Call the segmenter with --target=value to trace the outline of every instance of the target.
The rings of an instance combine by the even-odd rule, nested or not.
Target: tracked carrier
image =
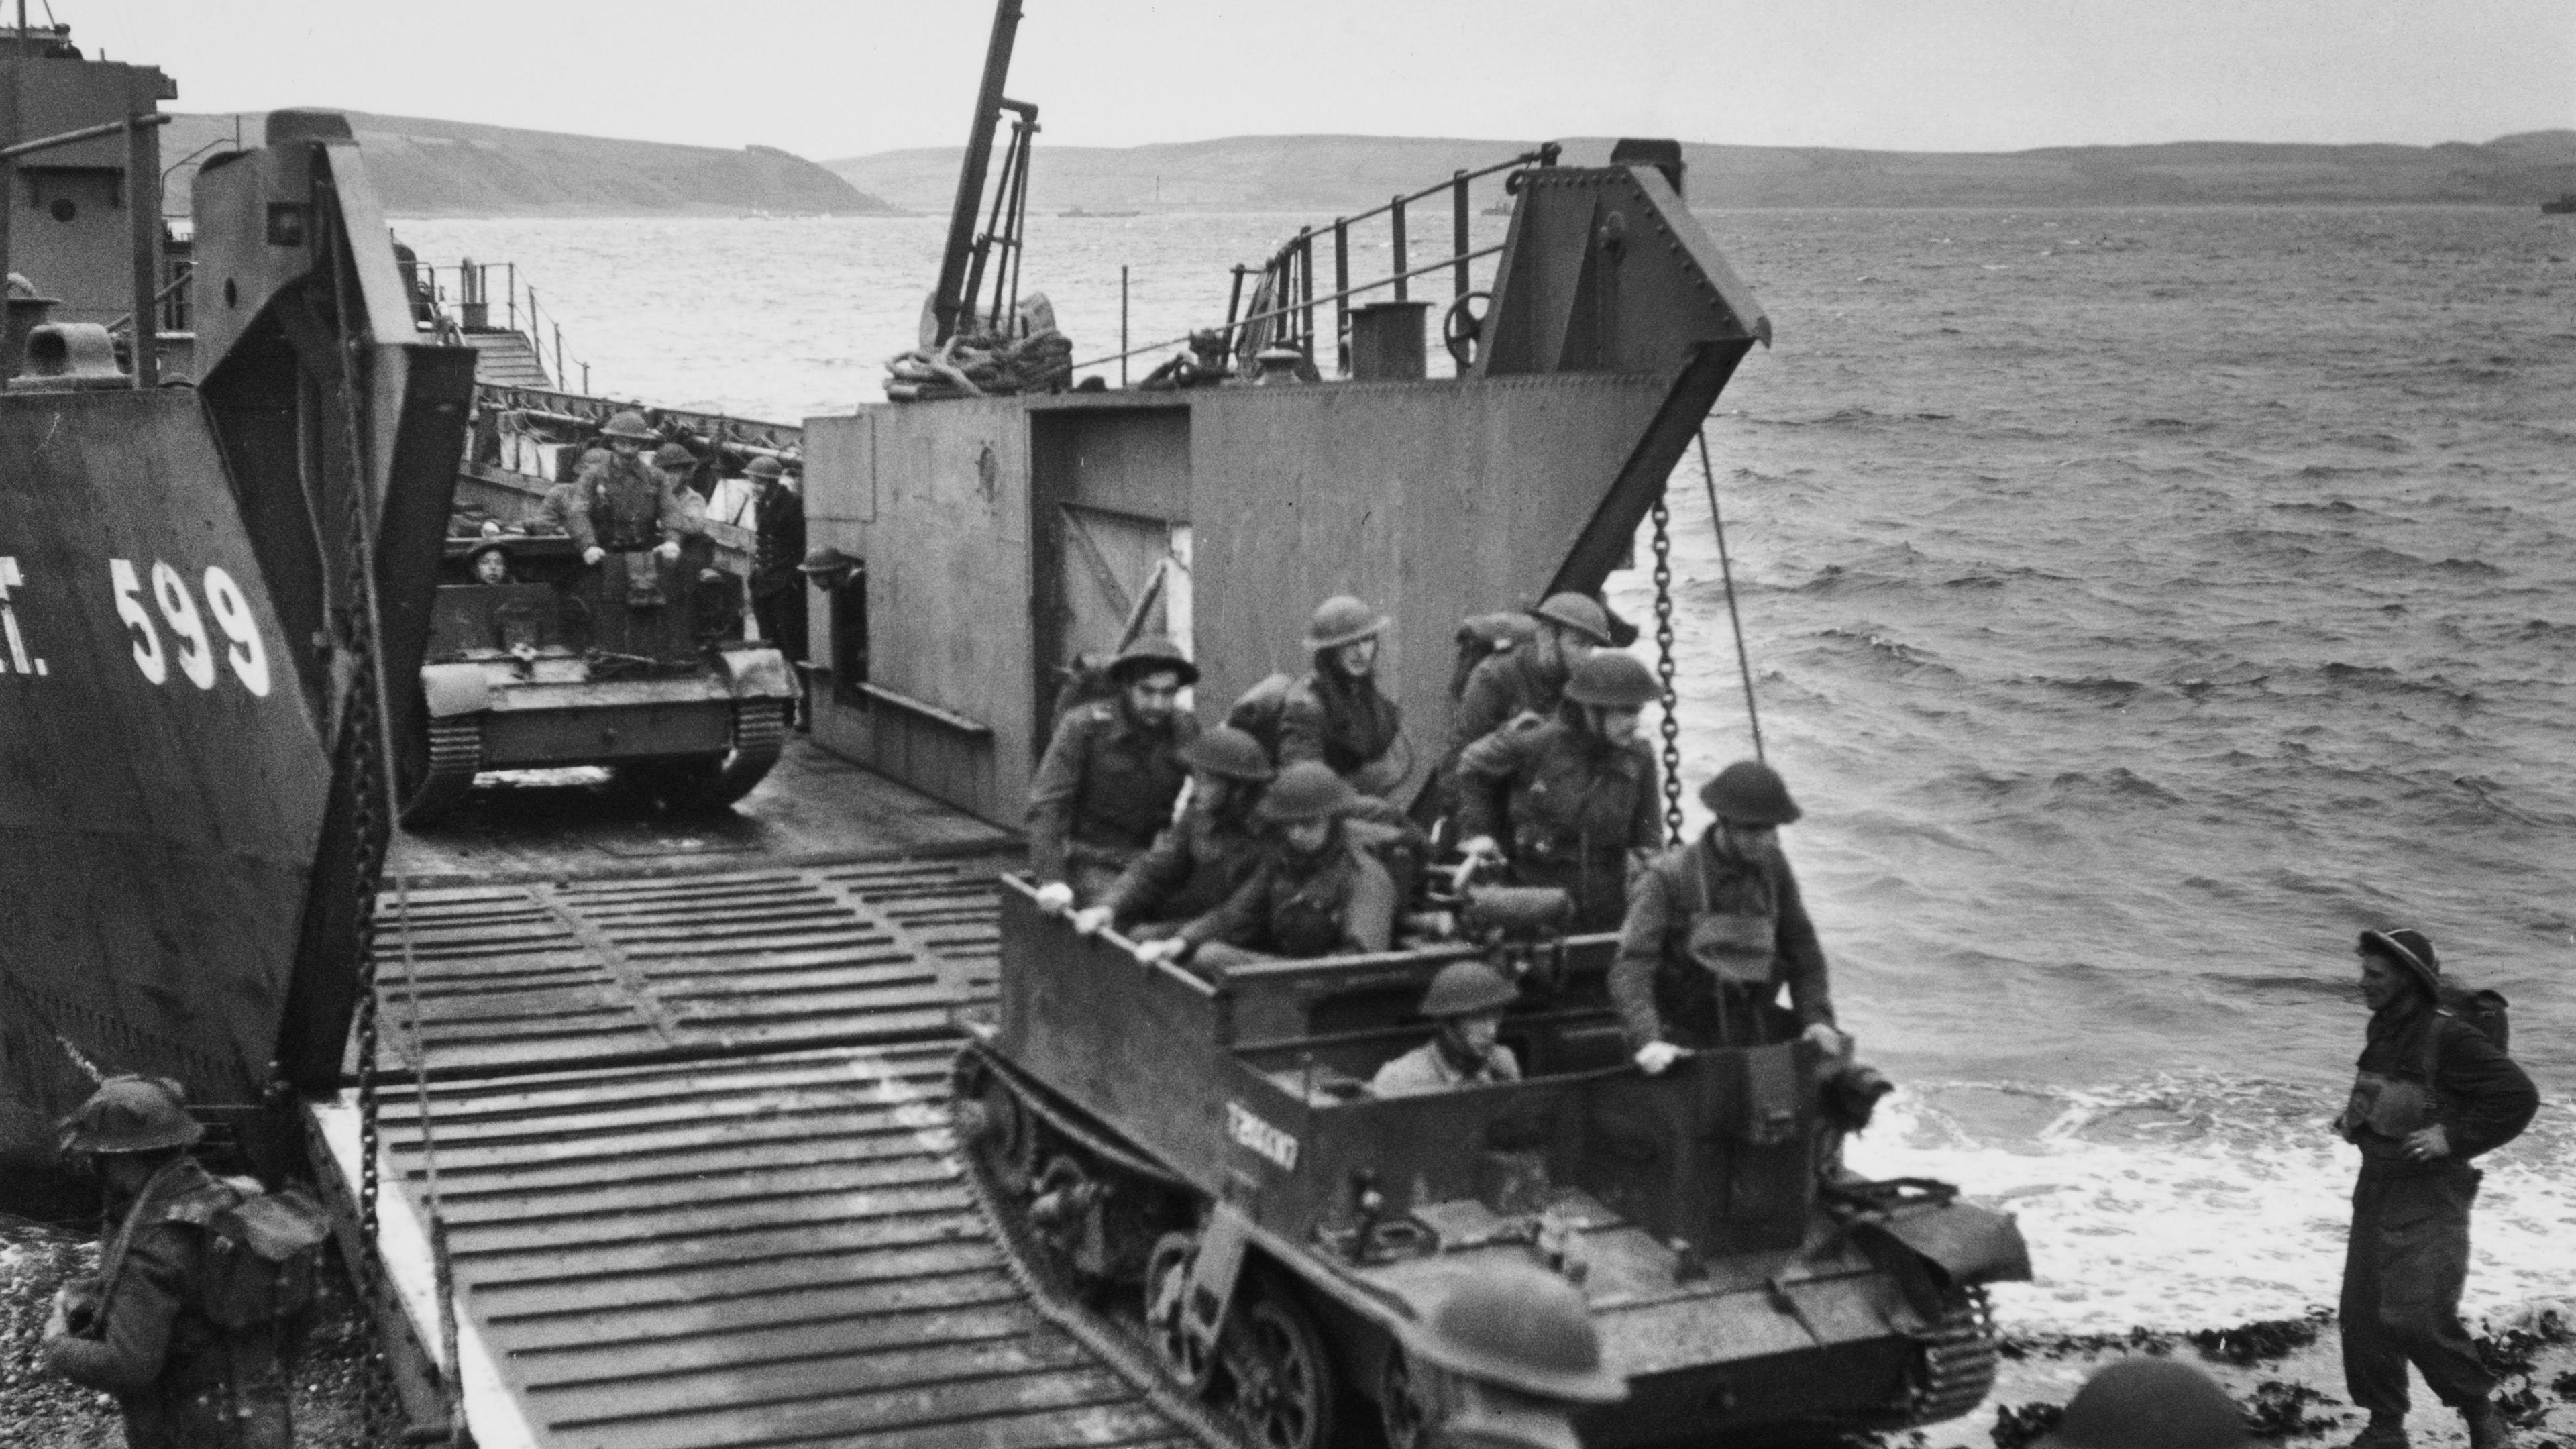
[[[1323,1449],[1373,1419],[1397,1449],[1426,1444],[1439,1402],[1395,1336],[1448,1289],[1504,1260],[1538,1260],[1579,1282],[1595,1310],[1607,1366],[1630,1380],[1627,1403],[1591,1410],[1578,1422],[1590,1446],[1810,1437],[1905,1428],[1958,1416],[1982,1402],[1996,1363],[1982,1285],[2030,1271],[2013,1224],[1930,1181],[1866,1182],[1836,1168],[1830,1065],[1809,1042],[1701,1052],[1658,1079],[1629,1068],[1602,981],[1615,938],[1584,937],[1500,956],[1524,992],[1502,1027],[1527,1076],[1517,1083],[1379,1100],[1364,1085],[1378,1066],[1429,1037],[1412,1004],[1463,947],[1217,968],[1204,973],[1138,957],[1122,940],[1079,938],[1014,882],[1004,893],[999,1022],[960,1058],[960,1117],[988,1190],[1058,1289],[1108,1306],[1148,1343],[1166,1376],[1275,1449]]]

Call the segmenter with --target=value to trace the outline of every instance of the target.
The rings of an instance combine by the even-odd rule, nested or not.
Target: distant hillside
[[[736,150],[570,135],[439,120],[348,113],[387,211],[394,216],[592,214],[597,215],[791,213],[882,214],[898,210],[815,163],[765,145]],[[246,145],[258,145],[265,116],[181,115],[163,133],[165,166],[238,131]],[[186,212],[193,164],[171,172],[164,201],[176,214]]]
[[[2142,146],[2059,147],[2008,153],[1930,153],[1686,144],[1692,202],[1714,207],[2437,203],[2527,205],[2576,189],[2576,129],[2426,147],[2189,142]],[[1032,170],[1031,206],[1041,212],[1068,209],[1353,211],[1432,183],[1452,170],[1504,159],[1530,148],[1526,142],[1354,136],[1248,137],[1117,149],[1039,146]],[[944,212],[952,199],[959,154],[955,147],[887,152],[823,163],[853,185],[913,210]],[[1567,140],[1567,162],[1600,165],[1612,144],[1604,137]]]

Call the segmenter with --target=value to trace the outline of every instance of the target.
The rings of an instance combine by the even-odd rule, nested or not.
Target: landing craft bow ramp
[[[961,1016],[991,1007],[995,962],[997,833],[966,858],[887,858],[883,844],[779,865],[773,855],[699,857],[677,873],[618,872],[497,881],[387,886],[378,935],[380,1243],[412,1340],[442,1361],[430,1240],[432,1167],[452,1271],[461,1407],[480,1449],[677,1449],[721,1445],[977,1446],[1183,1445],[1190,1437],[1031,1298],[976,1199],[948,1132],[949,1071]],[[362,1175],[362,1116],[354,1089],[312,1109],[308,1125],[351,1207]]]

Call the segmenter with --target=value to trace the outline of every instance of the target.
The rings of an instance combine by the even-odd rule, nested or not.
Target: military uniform
[[[1469,1086],[1516,1082],[1522,1079],[1516,1057],[1509,1047],[1496,1044],[1473,1069],[1463,1070],[1457,1067],[1434,1039],[1381,1065],[1368,1084],[1372,1093],[1380,1098],[1447,1091]]]
[[[1553,669],[1540,665],[1535,643],[1525,643],[1481,660],[1470,673],[1453,715],[1449,753],[1454,759],[1487,736],[1527,714],[1545,720],[1556,717],[1571,670],[1561,664]]]
[[[610,557],[603,565],[614,572],[608,583],[612,591],[622,586],[628,605],[647,608],[667,602],[660,560],[649,552],[666,542],[675,544],[702,531],[702,507],[690,492],[676,486],[641,458],[613,456],[581,474],[565,526],[577,549],[603,548]]]
[[[1456,768],[1459,838],[1490,837],[1507,849],[1516,885],[1562,887],[1573,903],[1577,931],[1616,930],[1624,917],[1629,853],[1654,849],[1662,839],[1655,764],[1649,747],[1640,739],[1615,748],[1571,721],[1525,719],[1470,744]]]
[[[2438,1010],[2428,996],[2412,989],[2371,1017],[2352,1100],[2338,1124],[2362,1151],[2339,1308],[2343,1363],[2353,1404],[2374,1414],[2403,1416],[2409,1404],[2407,1368],[2411,1361],[2440,1401],[2456,1409],[2482,1404],[2496,1385],[2456,1315],[2469,1261],[2469,1218],[2483,1174],[2467,1161],[2517,1135],[2537,1111],[2538,1096],[2527,1075],[2479,1029]],[[2406,1134],[2437,1122],[2444,1129],[2450,1152],[2429,1162],[2413,1159],[2404,1148]],[[2424,1068],[2429,1055],[2434,1064],[2428,1092]]]
[[[1124,931],[1140,922],[1187,922],[1223,904],[1257,869],[1262,857],[1262,841],[1245,815],[1222,816],[1195,803],[1175,823],[1158,833],[1150,849],[1132,861],[1096,903],[1110,910],[1113,924]]]
[[[809,653],[808,595],[798,567],[807,554],[807,526],[801,497],[782,482],[773,482],[760,492],[753,506],[756,541],[748,588],[762,639],[773,642],[792,663],[805,663]]]
[[[1365,794],[1382,795],[1400,782],[1387,762],[1401,732],[1401,708],[1378,691],[1373,679],[1347,680],[1320,668],[1292,682],[1281,705],[1278,734],[1278,764],[1283,768],[1298,761],[1318,760]]]
[[[1638,874],[1630,886],[1627,911],[1609,985],[1631,1051],[1658,1040],[1684,1047],[1760,1044],[1774,1038],[1777,990],[1786,984],[1798,1026],[1833,1023],[1825,960],[1789,865],[1775,849],[1748,860],[1722,848],[1714,828],[1700,839],[1661,855]]]
[[[1060,881],[1073,885],[1077,901],[1093,903],[1112,887],[1124,869],[1151,846],[1158,832],[1171,820],[1173,805],[1189,771],[1176,752],[1199,733],[1196,719],[1176,710],[1167,729],[1148,729],[1133,722],[1121,698],[1077,706],[1060,720],[1032,784],[1027,814],[1032,876],[1042,884]]]
[[[1271,844],[1253,874],[1218,908],[1186,924],[1177,935],[1192,948],[1211,948],[1204,960],[1241,959],[1241,953],[1302,958],[1385,951],[1390,945],[1399,895],[1393,879],[1367,848],[1374,833],[1394,834],[1393,828],[1345,820],[1321,852],[1302,858],[1278,841]],[[1232,953],[1213,951],[1217,947],[1234,948]]]
[[[45,1345],[47,1368],[74,1382],[115,1395],[126,1419],[128,1449],[286,1449],[292,1441],[283,1325],[273,1322],[227,1333],[202,1311],[193,1294],[204,1279],[210,1221],[246,1195],[182,1156],[155,1174],[108,1238],[100,1274],[101,1296],[89,1332],[49,1338]]]

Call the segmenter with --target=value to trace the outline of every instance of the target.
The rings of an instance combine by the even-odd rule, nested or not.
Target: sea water
[[[1865,1172],[1943,1177],[2021,1216],[2039,1280],[1998,1294],[1999,1313],[2019,1329],[2185,1328],[2291,1314],[2334,1297],[2355,1153],[2328,1133],[2364,1029],[2351,948],[2360,927],[2410,924],[2430,934],[2453,972],[2512,998],[2515,1049],[2547,1099],[2529,1134],[2487,1160],[2468,1303],[2487,1312],[2576,1294],[2576,1004],[2576,262],[2576,221],[2496,208],[1706,211],[1700,219],[1769,311],[1778,345],[1749,355],[1707,427],[1711,477],[1686,458],[1670,494],[1684,776],[1693,784],[1753,747],[1707,498],[1722,508],[1763,744],[1808,813],[1783,835],[1830,954],[1841,1021],[1904,1087],[1851,1153]],[[597,392],[788,421],[879,399],[883,359],[913,343],[943,230],[933,218],[413,221],[398,228],[432,262],[515,260]],[[1025,286],[1048,294],[1081,359],[1118,352],[1122,264],[1134,343],[1165,341],[1224,317],[1232,263],[1261,261],[1301,217],[1032,218]],[[1615,579],[1614,603],[1650,620],[1650,581]],[[1382,231],[1354,255],[1355,276],[1387,271]],[[1414,283],[1445,305],[1448,276]]]

